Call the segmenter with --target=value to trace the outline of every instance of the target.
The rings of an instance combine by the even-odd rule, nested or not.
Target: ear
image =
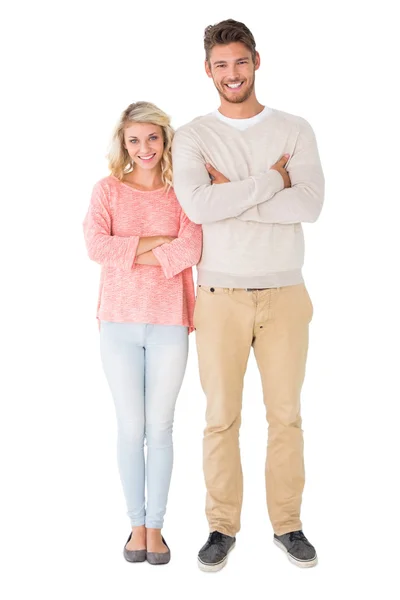
[[[208,60],[205,60],[205,70],[208,77],[212,78],[212,75],[210,65]]]
[[[260,56],[259,52],[256,51],[255,56],[255,70],[258,70],[260,66],[261,63]]]

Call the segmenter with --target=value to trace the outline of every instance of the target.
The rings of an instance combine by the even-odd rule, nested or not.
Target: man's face
[[[234,103],[241,103],[247,100],[254,90],[255,78],[255,71],[259,68],[260,62],[260,58],[258,53],[256,53],[256,59],[254,64],[250,51],[245,45],[240,42],[236,42],[226,45],[217,45],[211,50],[209,61],[204,62],[207,74],[213,81],[219,93],[227,102]]]

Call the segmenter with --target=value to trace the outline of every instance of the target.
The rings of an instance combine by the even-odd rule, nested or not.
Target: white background
[[[395,2],[317,1],[256,2],[208,1],[179,4],[175,2],[70,2],[17,2],[3,11],[1,29],[2,84],[1,104],[2,225],[1,364],[1,576],[2,598],[86,599],[243,597],[297,599],[359,598],[381,592],[382,597],[396,598],[399,536],[397,483],[399,474],[399,364],[398,221],[399,99],[396,94]],[[196,553],[207,538],[201,456],[205,403],[199,384],[193,335],[186,378],[177,404],[175,430],[175,465],[164,532],[173,554],[167,567],[126,564],[121,555],[129,530],[115,458],[116,431],[114,409],[100,363],[95,315],[99,268],[86,257],[81,225],[94,183],[108,173],[105,155],[110,134],[121,111],[134,100],[152,100],[171,115],[175,127],[217,107],[218,95],[203,70],[203,27],[229,17],[245,21],[255,35],[262,62],[256,81],[258,99],[264,104],[305,117],[315,129],[326,179],[326,204],[318,223],[306,227],[306,280],[315,308],[303,405],[307,480],[302,513],[305,533],[316,546],[321,563],[307,572],[293,567],[272,543],[272,532],[266,512],[263,475],[267,431],[259,378],[253,357],[246,375],[241,439],[245,489],[241,531],[227,567],[218,574],[201,574],[196,565]]]

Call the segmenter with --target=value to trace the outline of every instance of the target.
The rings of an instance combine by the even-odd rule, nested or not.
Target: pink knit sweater
[[[83,224],[85,239],[89,257],[102,265],[97,314],[98,319],[115,322],[134,322],[155,324],[188,326],[189,332],[193,331],[193,316],[195,300],[192,267],[200,260],[202,245],[202,228],[188,219],[182,210],[173,190],[139,191],[123,183],[113,176],[107,176],[94,186],[90,205]],[[177,236],[174,241],[157,247],[153,251],[161,266],[134,264],[139,238],[158,235]]]

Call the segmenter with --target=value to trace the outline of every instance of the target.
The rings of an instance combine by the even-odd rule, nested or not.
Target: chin
[[[229,102],[234,103],[241,103],[247,100],[248,96],[245,96],[241,97],[229,98]]]
[[[225,94],[222,95],[222,96],[227,102],[236,104],[244,102],[249,96],[246,94],[243,95],[239,97],[237,96],[228,96]]]

